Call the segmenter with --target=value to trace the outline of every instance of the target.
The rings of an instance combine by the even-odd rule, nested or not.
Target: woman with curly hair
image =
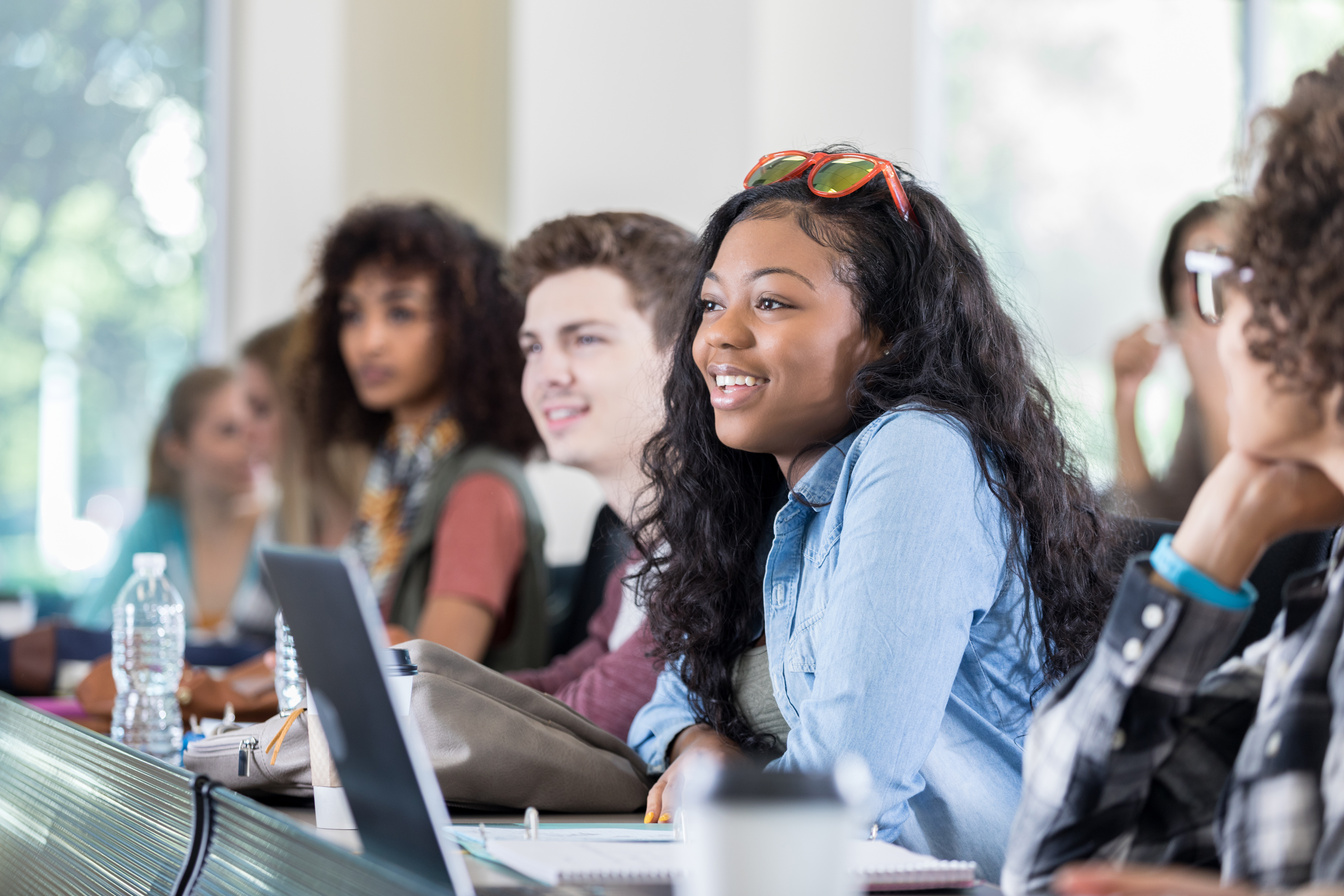
[[[544,600],[546,574],[540,516],[522,473],[521,462],[540,442],[519,392],[522,363],[516,340],[523,309],[500,281],[500,250],[467,223],[435,204],[377,204],[354,208],[326,235],[315,272],[319,288],[308,322],[306,354],[294,381],[311,473],[319,482],[333,478],[324,469],[333,445],[363,444],[373,451],[350,540],[365,564],[386,620],[501,670],[541,665],[547,658]]]
[[[1053,405],[977,249],[943,202],[909,175],[874,157],[797,152],[768,155],[710,220],[702,238],[698,290],[681,330],[665,395],[667,423],[647,448],[645,463],[654,484],[653,505],[638,534],[649,563],[645,584],[650,627],[669,668],[631,729],[630,742],[662,777],[650,793],[647,819],[670,816],[687,758],[694,753],[758,756],[771,769],[827,769],[846,752],[864,757],[875,779],[878,836],[936,856],[973,859],[996,878],[1020,784],[1020,751],[1035,693],[1089,653],[1113,583],[1096,559],[1109,553],[1110,530],[1055,421]]]
[[[1218,665],[1258,598],[1246,576],[1267,545],[1290,532],[1340,525],[1344,508],[1344,54],[1335,54],[1324,69],[1300,75],[1286,104],[1266,114],[1274,127],[1248,214],[1228,260],[1191,253],[1186,262],[1197,273],[1202,315],[1219,325],[1218,352],[1228,382],[1230,450],[1201,487],[1177,533],[1130,562],[1094,658],[1039,710],[1026,745],[1024,790],[1003,879],[1005,893],[1249,894],[1255,886],[1277,893],[1308,885],[1344,884],[1344,559],[1338,538],[1329,564],[1291,579],[1283,592],[1283,609],[1270,635],[1230,662]],[[1213,875],[1174,868],[1120,868],[1119,860],[1221,868],[1225,891]],[[1068,861],[1101,858],[1102,863],[1055,871]]]

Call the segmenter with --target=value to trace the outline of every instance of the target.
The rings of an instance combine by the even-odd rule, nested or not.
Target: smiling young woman
[[[540,441],[517,389],[522,367],[515,340],[523,308],[500,282],[500,250],[460,218],[431,203],[366,205],[348,212],[325,239],[317,267],[318,291],[307,326],[308,346],[293,383],[310,466],[319,481],[333,445],[360,443],[374,451],[350,540],[366,564],[387,620],[502,670],[539,665],[547,659],[541,517],[522,474],[521,461]]]
[[[895,170],[843,194],[794,177],[745,189],[717,210],[701,239],[700,284],[674,350],[665,424],[645,453],[655,498],[638,534],[651,570],[644,583],[652,631],[670,667],[631,729],[630,742],[662,776],[648,800],[651,818],[671,813],[684,756],[695,751],[755,754],[775,769],[827,769],[846,752],[866,758],[877,787],[879,836],[937,856],[975,859],[988,877],[996,878],[1020,784],[1020,755],[1034,695],[1087,655],[1093,645],[1113,579],[1108,525],[1055,424],[1049,393],[1032,368],[1016,327],[997,300],[985,262],[939,198]]]

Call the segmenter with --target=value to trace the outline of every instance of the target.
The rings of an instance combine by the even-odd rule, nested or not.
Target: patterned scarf
[[[435,464],[462,442],[462,428],[445,408],[423,425],[394,427],[372,459],[364,484],[350,541],[365,565],[385,614],[393,596],[390,590],[400,569],[408,538],[419,514]]]

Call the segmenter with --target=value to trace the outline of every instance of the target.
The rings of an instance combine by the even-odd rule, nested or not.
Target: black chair
[[[567,653],[587,638],[587,624],[603,603],[607,581],[613,569],[624,560],[634,545],[623,523],[609,506],[603,505],[595,520],[586,557],[580,566],[552,568],[552,593],[547,602],[550,625],[551,657]]]
[[[1239,654],[1250,644],[1267,636],[1282,605],[1281,596],[1285,581],[1295,573],[1317,567],[1328,560],[1335,529],[1293,534],[1270,545],[1251,573],[1250,580],[1259,593],[1259,598],[1238,639],[1229,652],[1229,657]],[[1125,519],[1127,554],[1151,551],[1163,534],[1173,534],[1179,526],[1178,522],[1150,519]]]

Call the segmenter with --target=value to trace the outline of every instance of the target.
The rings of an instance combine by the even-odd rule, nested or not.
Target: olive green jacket
[[[431,573],[435,533],[444,504],[456,484],[467,475],[485,472],[500,476],[512,486],[525,513],[525,552],[515,583],[510,607],[499,624],[512,626],[503,641],[493,641],[483,661],[488,666],[499,671],[543,666],[548,660],[548,623],[545,606],[549,575],[543,554],[544,528],[537,505],[524,476],[522,465],[516,458],[490,446],[476,445],[454,450],[440,460],[432,472],[430,485],[408,540],[402,573],[393,597],[389,621],[414,632],[422,614]]]

